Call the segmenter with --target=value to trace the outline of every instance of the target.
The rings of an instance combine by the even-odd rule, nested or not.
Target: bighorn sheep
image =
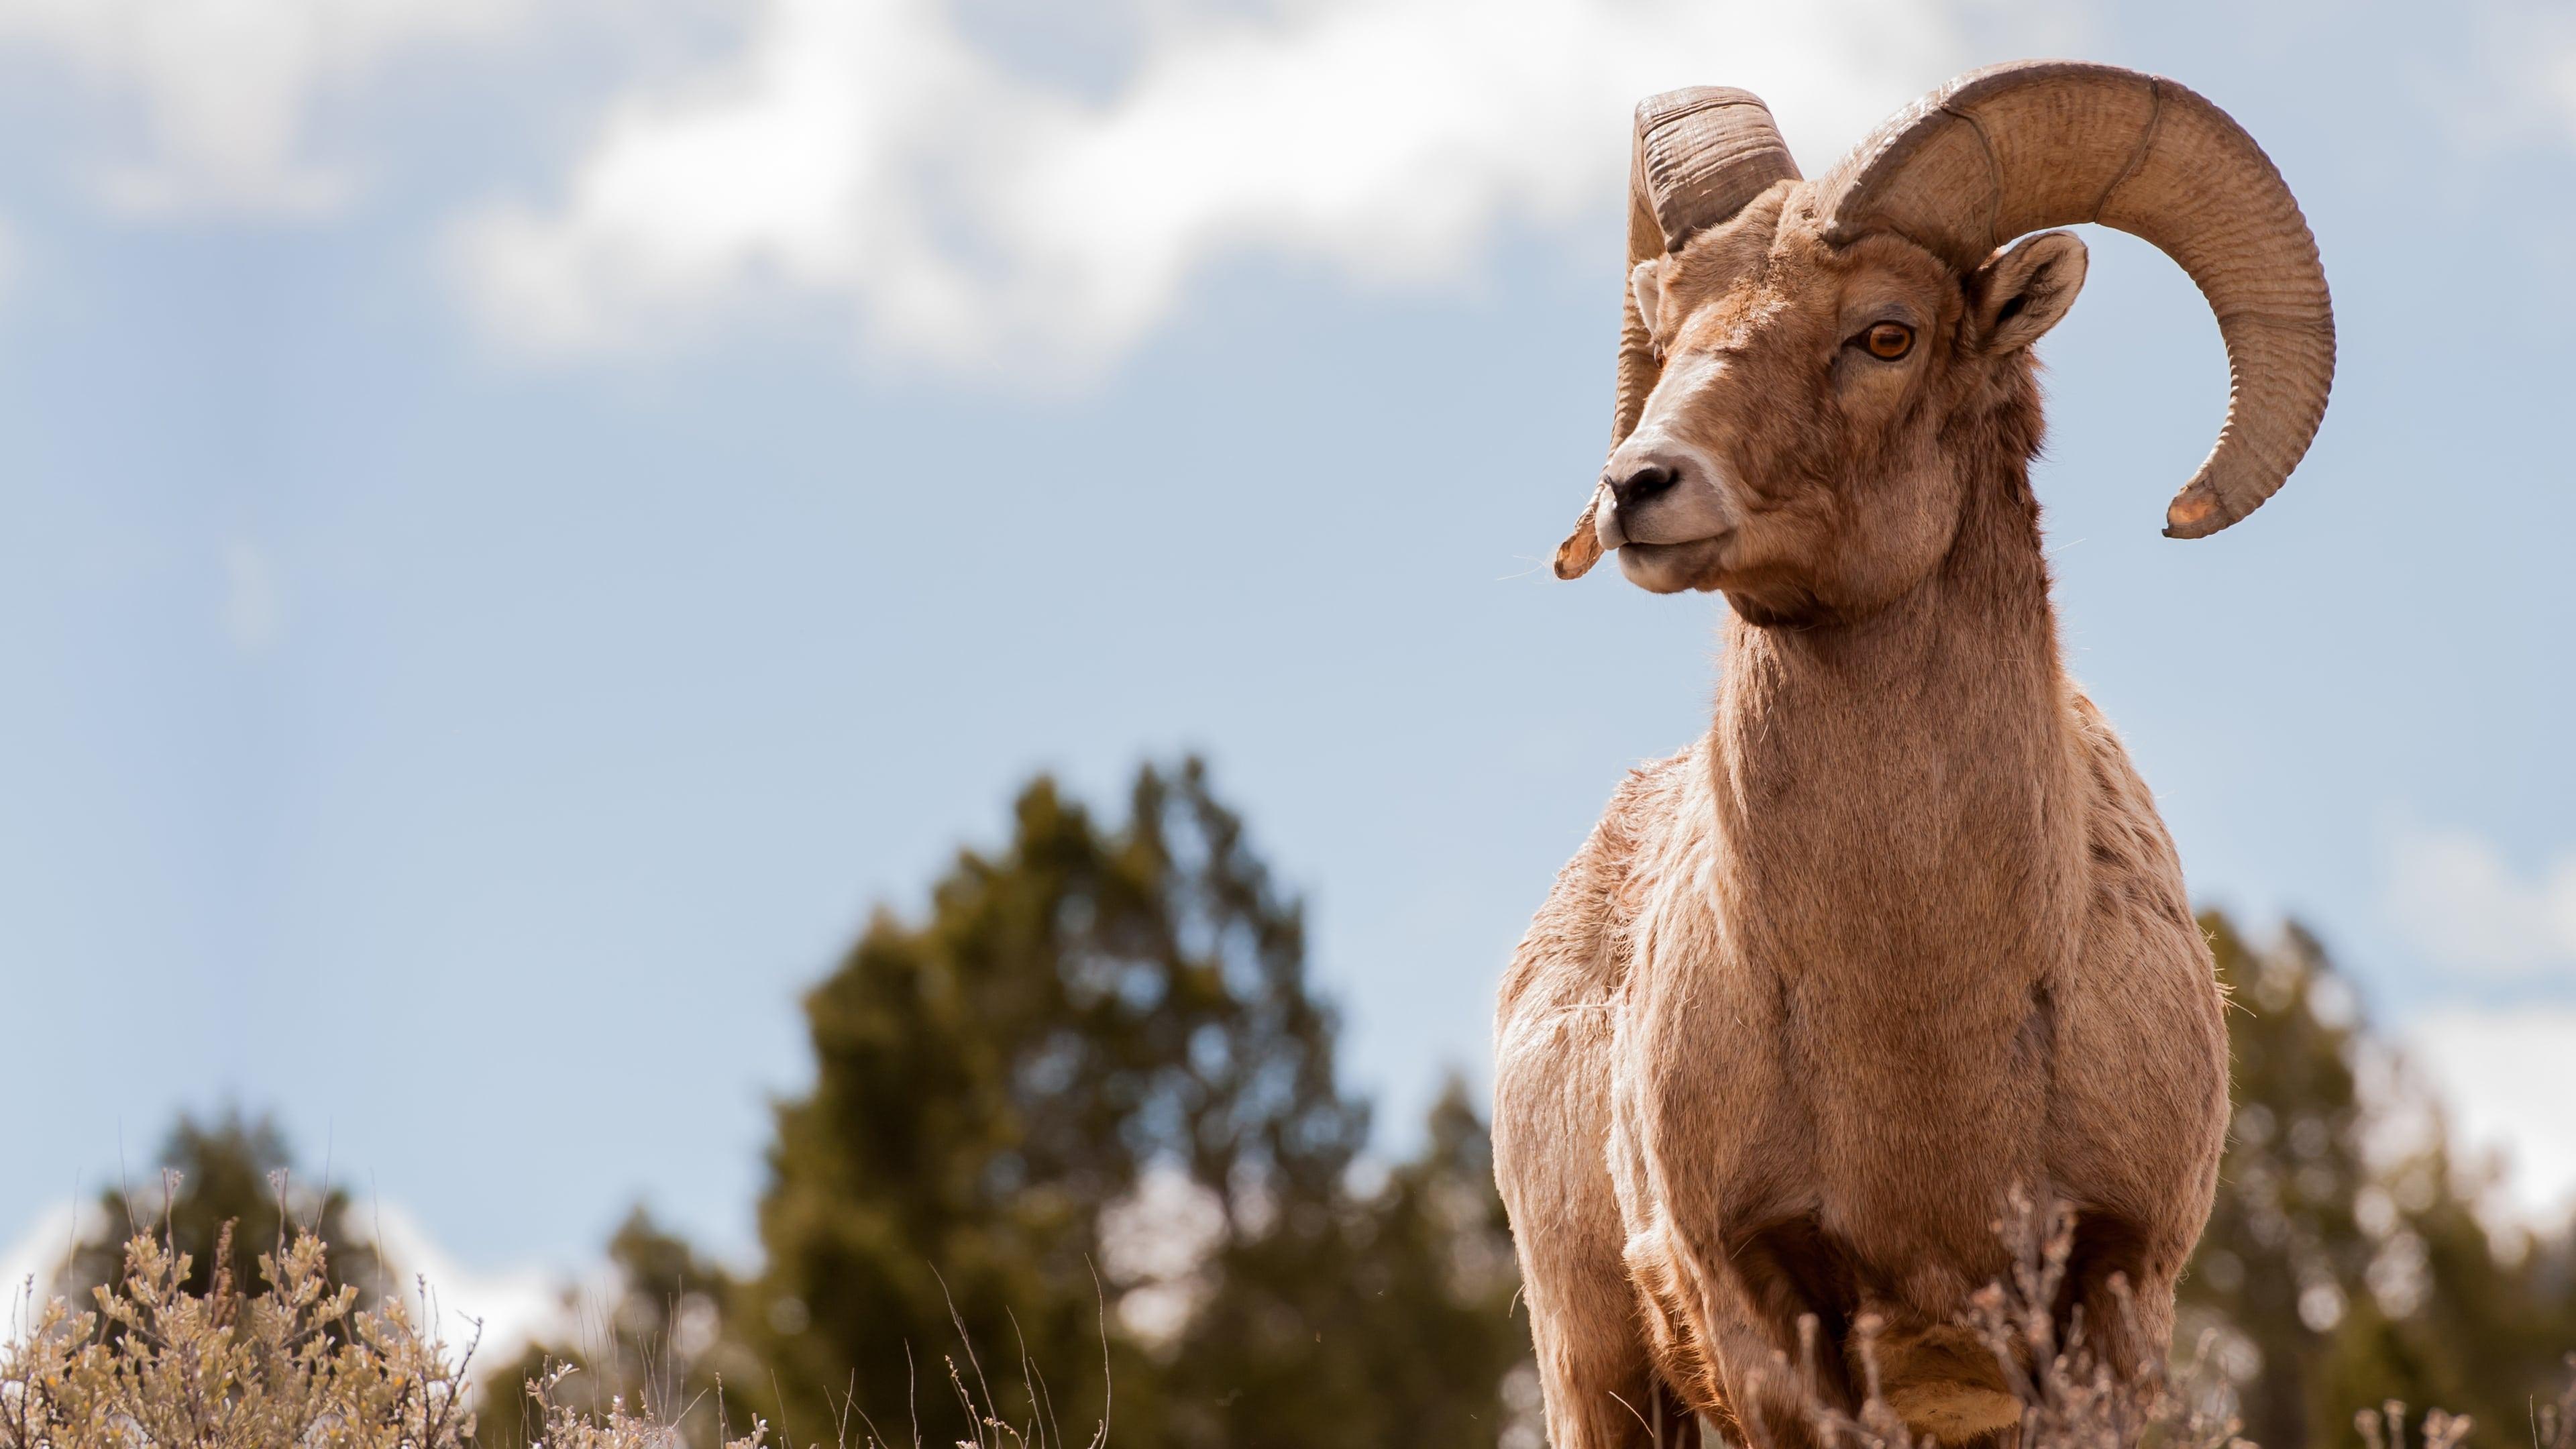
[[[1500,988],[1494,1154],[1523,1265],[1552,1444],[1563,1449],[1644,1443],[1654,1421],[1794,1446],[1809,1436],[1773,1363],[1817,1320],[1822,1397],[1851,1407],[1868,1319],[1884,1399],[1918,1431],[1953,1444],[2003,1432],[2019,1415],[1991,1353],[1961,1325],[1970,1296],[2007,1266],[1996,1231],[2016,1190],[2076,1215],[2069,1287],[2057,1304],[2123,1372],[2166,1348],[2176,1279],[2208,1215],[2229,1110],[2222,1002],[2169,837],[2119,741],[2062,668],[2028,464],[2042,437],[2031,345],[2069,310],[2086,272],[2084,244],[2050,226],[2095,221],[2151,240],[2190,273],[2218,315],[2235,387],[2218,445],[2166,512],[2169,536],[2204,537],[2244,517],[2285,481],[2320,422],[2334,367],[2330,302],[2311,236],[2279,174],[2250,138],[2210,102],[2171,81],[2089,63],[2021,62],[1968,74],[1898,115],[1820,181],[1803,181],[1758,98],[1706,87],[1650,98],[1638,110],[1614,453],[1556,570],[1570,579],[1612,548],[1626,577],[1651,591],[1720,590],[1730,605],[1713,726],[1696,746],[1631,773],[1535,918]]]

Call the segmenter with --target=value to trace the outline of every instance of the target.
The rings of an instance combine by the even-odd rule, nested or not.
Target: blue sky
[[[2224,355],[2189,281],[2142,242],[2096,231],[2088,292],[2048,343],[2053,441],[2039,473],[2071,662],[2129,739],[2205,900],[2318,927],[2479,1136],[2514,1148],[2529,1202],[2576,1189],[2576,781],[2569,579],[2576,19],[2543,6],[1599,3],[1426,0],[888,0],[629,6],[591,0],[0,0],[0,1052],[21,1101],[0,1130],[0,1244],[147,1156],[178,1107],[273,1107],[301,1146],[472,1266],[577,1263],[638,1198],[729,1253],[747,1253],[769,1098],[805,1075],[796,999],[879,902],[909,910],[957,844],[994,839],[1015,785],[1042,767],[1107,794],[1142,756],[1199,748],[1314,913],[1317,971],[1347,1009],[1347,1066],[1400,1146],[1444,1070],[1483,1073],[1492,979],[1622,769],[1685,743],[1706,718],[1718,604],[1545,575],[1604,447],[1628,105],[1646,90],[1707,81],[1761,90],[1813,173],[1883,114],[1972,63],[2059,52],[2161,70],[2218,99],[2268,147],[2308,209],[2336,292],[2343,361],[2325,431],[2286,491],[2245,526],[2198,545],[2158,537],[2162,503],[2207,448],[2225,399]]]

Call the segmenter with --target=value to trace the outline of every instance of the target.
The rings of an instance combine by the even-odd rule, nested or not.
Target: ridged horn
[[[1750,92],[1720,87],[1692,87],[1648,97],[1636,109],[1632,156],[1627,267],[1622,274],[1623,313],[1612,446],[1631,433],[1661,372],[1626,276],[1639,262],[1680,250],[1692,235],[1730,219],[1775,183],[1801,176],[1765,104]]]
[[[1749,92],[1721,87],[1691,87],[1650,96],[1636,108],[1630,185],[1627,265],[1622,272],[1622,323],[1617,360],[1613,448],[1633,430],[1662,370],[1626,279],[1638,262],[1678,250],[1696,233],[1727,220],[1776,183],[1801,176],[1764,102]],[[1576,578],[1598,560],[1600,549],[1593,536],[1595,498],[1556,555],[1555,570],[1560,578]]]
[[[2116,67],[2068,61],[2025,61],[1971,71],[1884,124],[1818,185],[1827,239],[1841,245],[1876,230],[1902,233],[1969,275],[1999,247],[2030,231],[2094,221],[2144,238],[2172,257],[2198,285],[2216,315],[2228,353],[2232,386],[2227,417],[2211,454],[2168,506],[2166,535],[2191,539],[2215,533],[2246,516],[2277,490],[2302,458],[2323,416],[2334,372],[2331,301],[2312,235],[2278,170],[2248,134],[2210,101],[2172,80]]]

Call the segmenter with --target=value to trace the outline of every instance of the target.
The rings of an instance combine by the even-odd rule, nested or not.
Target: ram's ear
[[[1997,354],[2030,346],[2062,319],[2072,307],[2086,277],[2088,253],[2084,243],[2072,233],[2060,231],[2032,235],[1989,260],[1971,280],[1970,291],[1984,351]]]
[[[1637,263],[1632,269],[1629,280],[1632,298],[1657,355],[1661,356],[1667,350],[1669,339],[1663,335],[1659,325],[1664,276],[1669,259],[1665,257],[1651,257]]]

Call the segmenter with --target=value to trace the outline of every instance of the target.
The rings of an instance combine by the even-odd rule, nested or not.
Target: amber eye
[[[1862,340],[1866,349],[1874,358],[1891,361],[1901,359],[1910,351],[1914,341],[1914,330],[1902,324],[1891,322],[1883,322],[1869,327]]]

